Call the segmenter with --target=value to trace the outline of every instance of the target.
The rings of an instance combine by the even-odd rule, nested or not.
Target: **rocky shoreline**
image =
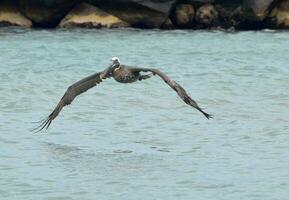
[[[152,29],[215,29],[220,28],[225,29],[248,30],[256,30],[268,28],[273,29],[289,29],[289,0],[188,0],[0,0],[0,27],[7,26],[17,26],[29,28],[33,27],[56,28],[78,27],[93,28],[113,28],[128,27]]]

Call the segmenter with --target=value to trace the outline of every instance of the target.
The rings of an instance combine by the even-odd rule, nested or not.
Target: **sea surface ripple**
[[[85,199],[146,200],[159,199],[174,200],[178,199],[185,200],[193,199],[200,200],[216,199],[221,200],[243,199],[250,200],[287,200],[289,196],[289,70],[289,35],[287,31],[282,32],[267,30],[263,31],[233,32],[212,31],[102,30],[79,29],[71,30],[31,30],[8,28],[1,28],[0,34],[0,199],[45,199],[49,200],[70,199]],[[184,104],[168,86],[157,77],[133,84],[119,84],[112,80],[107,80],[77,98],[70,106],[65,108],[46,132],[35,134],[29,130],[37,125],[32,123],[46,117],[58,102],[69,85],[86,76],[101,70],[108,66],[113,55],[119,57],[124,64],[158,68],[184,87],[193,98],[208,112],[214,115],[214,119],[208,121],[200,113]]]

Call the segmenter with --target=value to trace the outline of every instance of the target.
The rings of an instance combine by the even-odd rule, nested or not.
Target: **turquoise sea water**
[[[200,200],[214,199],[223,200],[241,199],[272,200],[287,200],[289,195],[289,55],[289,33],[272,31],[228,33],[224,32],[180,31],[98,30],[27,30],[11,29],[0,29],[0,199],[61,199],[150,200],[154,199],[183,200],[193,199]],[[101,70],[108,66],[112,56],[118,56],[124,64],[159,68],[184,87],[193,98],[208,112],[214,115],[214,119],[208,121],[200,114],[183,103],[170,88],[157,77],[134,84],[120,84],[112,80],[108,80],[77,98],[70,106],[65,108],[47,131],[36,134],[28,131],[36,125],[32,123],[46,117],[53,109],[69,85],[86,76]]]

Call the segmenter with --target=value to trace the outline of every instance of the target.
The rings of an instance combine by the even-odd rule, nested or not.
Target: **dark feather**
[[[179,97],[187,104],[193,107],[199,111],[208,119],[212,118],[212,115],[209,114],[203,111],[198,105],[187,93],[183,87],[182,87],[176,82],[170,79],[167,75],[163,73],[159,70],[155,69],[143,68],[131,68],[133,71],[138,72],[151,72],[155,75],[156,74],[164,80],[172,89],[176,91]]]
[[[107,75],[102,72],[98,72],[79,81],[70,86],[65,93],[55,108],[52,112],[46,119],[41,121],[39,126],[32,130],[38,132],[43,130],[44,129],[48,129],[51,124],[51,123],[58,115],[62,109],[64,107],[70,104],[74,99],[76,97],[81,94],[85,92],[89,89],[93,87],[102,82],[103,79],[107,78]]]

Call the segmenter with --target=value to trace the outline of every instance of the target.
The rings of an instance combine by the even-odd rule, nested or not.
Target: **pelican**
[[[213,116],[203,111],[198,105],[187,93],[183,87],[182,87],[176,82],[171,79],[164,73],[157,69],[137,67],[133,67],[121,64],[119,58],[114,57],[111,59],[112,63],[104,71],[93,74],[69,86],[67,90],[55,108],[47,118],[41,121],[39,126],[34,129],[35,130],[41,131],[44,129],[48,129],[52,122],[58,115],[62,109],[64,107],[72,103],[73,100],[79,95],[83,93],[97,85],[101,83],[104,79],[113,77],[117,82],[122,83],[132,83],[137,81],[141,81],[152,77],[153,75],[157,75],[174,90],[185,103],[191,106],[199,111],[209,120]]]

